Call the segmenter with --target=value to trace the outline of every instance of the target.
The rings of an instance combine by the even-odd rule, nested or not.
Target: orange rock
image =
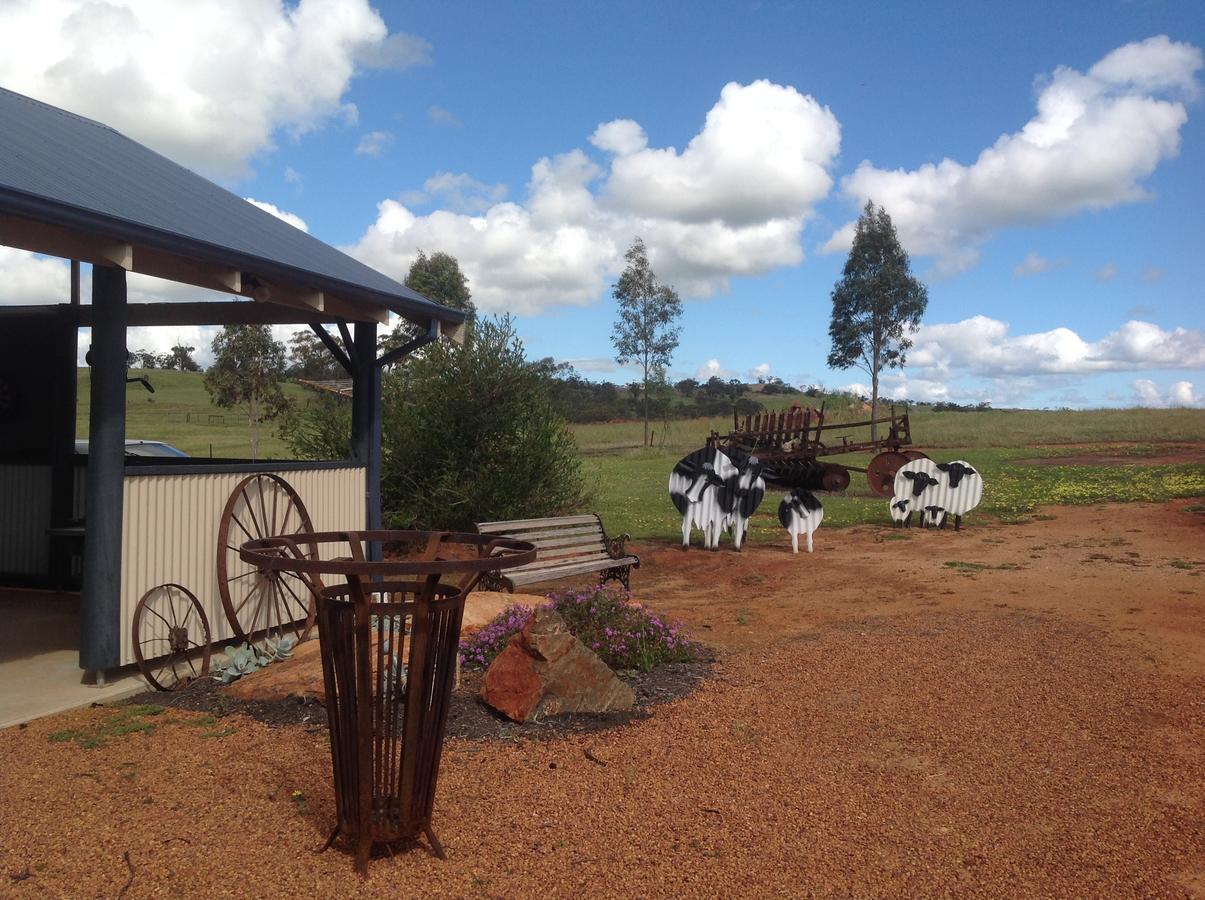
[[[481,695],[484,702],[515,721],[528,721],[548,715],[581,712],[595,713],[631,709],[635,702],[635,695],[600,658],[569,632],[562,618],[555,611],[543,609],[535,613],[491,665],[484,678]]]

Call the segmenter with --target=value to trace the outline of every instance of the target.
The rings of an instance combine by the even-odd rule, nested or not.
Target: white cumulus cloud
[[[29,252],[0,245],[0,305],[31,305],[69,302],[70,296],[70,278],[69,263],[56,258],[41,257]]]
[[[708,112],[703,130],[680,153],[673,148],[645,147],[642,134],[633,134],[634,122],[623,120],[599,126],[593,142],[615,156],[605,191],[607,199],[626,212],[644,217],[690,223],[718,222],[735,227],[757,225],[778,219],[793,219],[828,194],[833,182],[827,170],[840,148],[840,126],[831,110],[792,88],[760,80],[748,85],[726,84],[716,105]]]
[[[1133,398],[1137,405],[1157,408],[1180,407],[1199,407],[1205,405],[1205,397],[1196,393],[1192,382],[1180,381],[1173,383],[1165,391],[1150,379],[1138,379],[1132,382]]]
[[[309,232],[307,223],[300,217],[293,213],[281,210],[275,205],[269,202],[261,201],[246,196],[245,200],[255,206],[269,213],[279,219],[304,232]]]
[[[1182,328],[1165,330],[1154,324],[1133,319],[1094,343],[1086,341],[1070,328],[1060,328],[1028,334],[1011,335],[1008,323],[980,315],[956,323],[922,325],[914,338],[914,346],[908,355],[908,365],[930,379],[969,375],[992,378],[1040,375],[1078,375],[1114,371],[1138,371],[1156,369],[1189,369],[1205,367],[1205,332]]]
[[[349,251],[370,265],[402,278],[420,249],[438,248],[456,256],[470,281],[475,303],[486,312],[535,313],[552,306],[593,303],[623,267],[623,254],[637,234],[645,240],[656,274],[688,297],[724,291],[733,276],[755,276],[802,261],[801,232],[816,203],[831,189],[830,169],[840,148],[840,126],[831,111],[791,87],[758,81],[748,85],[728,84],[685,149],[650,147],[644,129],[629,118],[599,124],[588,140],[605,157],[603,165],[580,148],[536,161],[523,200],[505,201],[504,189],[479,184],[467,174],[437,173],[422,189],[380,202],[377,219]],[[446,207],[423,215],[411,208],[439,197]]]
[[[1117,48],[1085,73],[1062,66],[1046,79],[1037,95],[1037,113],[1019,131],[1003,135],[970,165],[947,158],[912,170],[886,170],[864,161],[841,183],[844,194],[861,204],[870,197],[889,212],[909,253],[934,257],[936,275],[953,274],[977,263],[980,246],[1001,228],[1040,223],[1085,210],[1099,210],[1147,198],[1142,182],[1161,162],[1178,154],[1181,128],[1188,119],[1184,100],[1196,95],[1203,59],[1200,49],[1159,36]],[[849,222],[831,237],[824,249],[831,252],[849,248],[854,226]]]
[[[343,99],[357,70],[367,67],[401,68],[429,62],[429,45],[412,35],[390,34],[379,13],[365,0],[300,0],[295,4],[269,0],[42,0],[0,4],[0,85],[103,122],[179,162],[213,177],[232,179],[244,175],[253,157],[272,148],[279,132],[298,134],[318,127],[329,118],[355,121],[355,108]]]
[[[713,359],[708,360],[697,368],[695,376],[697,380],[705,382],[712,377],[719,377],[725,380],[735,377],[735,373],[731,370],[723,366],[718,359]]]
[[[772,366],[768,363],[761,363],[749,369],[747,376],[750,380],[755,381],[759,378],[765,378],[769,377],[772,371]]]
[[[406,191],[400,199],[409,206],[422,205],[437,200],[447,209],[459,213],[473,214],[483,212],[506,197],[508,190],[505,184],[489,185],[479,181],[466,173],[439,172],[425,181],[422,191]]]

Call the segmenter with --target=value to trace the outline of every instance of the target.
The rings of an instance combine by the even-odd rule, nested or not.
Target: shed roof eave
[[[449,332],[455,332],[466,320],[466,312],[439,305],[398,283],[399,293],[392,294],[224,247],[188,238],[126,220],[109,217],[91,210],[73,206],[0,186],[0,213],[60,227],[90,238],[100,238],[150,248],[209,265],[225,266],[302,290],[326,291],[336,296],[377,306],[411,320],[445,322]],[[58,255],[53,248],[32,249],[36,252]]]

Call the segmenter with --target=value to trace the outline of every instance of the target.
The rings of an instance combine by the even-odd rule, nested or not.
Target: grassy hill
[[[139,384],[128,384],[126,438],[164,441],[194,456],[250,458],[250,430],[245,417],[236,410],[224,410],[213,405],[204,387],[202,374],[163,370],[130,369],[130,377],[147,376],[156,391],[151,395]],[[77,438],[87,438],[89,414],[90,369],[81,367],[78,371]],[[275,423],[261,425],[260,458],[289,458],[288,450],[278,435]],[[315,394],[300,386],[288,383],[285,387],[286,396],[304,402]]]
[[[1205,493],[1205,478],[1199,465],[1186,464],[1153,467],[1019,466],[1012,461],[1020,457],[1066,454],[1070,449],[1053,446],[1129,442],[1136,458],[1165,442],[1205,442],[1205,409],[1109,409],[1074,411],[999,410],[949,411],[918,404],[909,410],[915,446],[934,451],[936,457],[973,459],[991,487],[978,514],[1012,522],[1032,513],[1037,504],[1051,502],[1156,501]],[[640,538],[678,539],[681,523],[665,493],[666,475],[680,456],[703,445],[712,428],[725,434],[732,426],[731,415],[653,422],[657,447],[641,448],[642,426],[639,420],[571,425],[582,452],[592,511],[600,512],[608,526]],[[157,390],[152,396],[136,383],[127,387],[127,437],[167,441],[194,456],[249,457],[250,430],[243,415],[211,404],[200,373],[134,370],[131,374],[148,376]],[[871,494],[858,474],[846,494],[825,496],[826,527],[885,521],[884,502]],[[765,503],[751,525],[753,539],[781,540],[775,501]],[[862,406],[845,398],[826,398],[826,419],[831,422],[866,420]],[[289,458],[273,422],[261,428],[261,458]],[[87,435],[89,370],[79,370],[78,436]],[[818,406],[822,399],[791,395],[750,396],[778,410],[795,401]],[[285,388],[287,396],[303,403],[316,395],[292,383]],[[832,460],[864,467],[868,456],[836,456]]]
[[[1015,447],[1050,444],[1121,442],[1205,441],[1205,409],[1132,409],[1048,410],[992,409],[968,411],[935,410],[925,404],[908,408],[913,441],[918,447]],[[590,454],[640,450],[643,425],[638,421],[602,423],[582,423],[571,426],[582,450]],[[732,417],[726,416],[651,422],[656,446],[682,452],[702,446],[712,429],[726,434],[732,427]],[[869,417],[860,404],[854,409],[845,407],[829,405],[826,409],[826,423],[864,421]],[[817,402],[803,397],[801,402]]]
[[[1110,409],[1049,411],[1001,409],[966,411],[935,410],[924,404],[909,408],[914,443],[921,447],[1005,447],[1113,441],[1139,442],[1205,441],[1205,409]],[[157,391],[150,395],[138,383],[127,386],[127,437],[168,442],[194,456],[247,457],[250,451],[250,428],[237,410],[222,410],[211,403],[200,373],[134,369],[131,376],[148,376]],[[639,451],[643,425],[637,421],[575,424],[571,427],[583,452],[590,455]],[[685,451],[702,446],[712,429],[725,433],[732,427],[731,415],[652,422],[657,445],[671,451]],[[793,402],[817,406],[825,400],[827,422],[864,420],[867,416],[860,404],[850,405],[847,398],[811,398],[795,394],[747,395],[774,410],[784,409]],[[289,453],[273,422],[261,427],[261,458],[289,458]],[[90,369],[80,368],[77,436],[87,437]],[[298,384],[285,385],[286,397],[304,403],[316,395]]]

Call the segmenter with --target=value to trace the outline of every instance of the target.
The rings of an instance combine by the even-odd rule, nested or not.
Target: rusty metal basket
[[[430,824],[465,598],[484,573],[533,562],[537,551],[531,543],[481,534],[405,531],[363,531],[296,534],[249,541],[241,547],[240,557],[263,571],[289,571],[305,578],[342,575],[346,583],[319,589],[317,616],[331,743],[337,822],[324,850],[342,833],[356,842],[356,869],[364,876],[373,845],[426,837],[434,854],[444,859],[443,848]],[[365,545],[386,545],[399,556],[382,561],[365,557]]]

